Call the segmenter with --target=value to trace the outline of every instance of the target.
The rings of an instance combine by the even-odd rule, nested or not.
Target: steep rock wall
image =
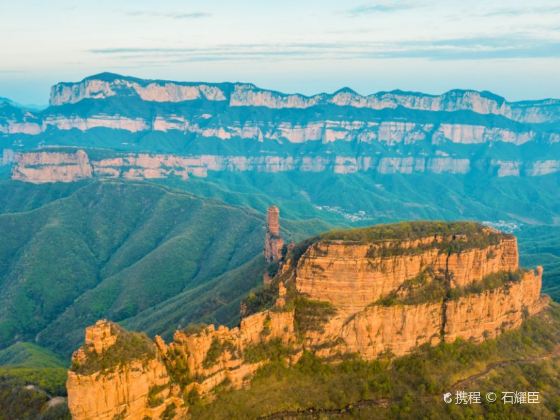
[[[12,179],[36,183],[53,182],[70,182],[93,177],[93,169],[87,154],[83,150],[79,150],[74,153],[41,152],[23,153],[18,153],[15,157],[15,164],[12,170]]]
[[[239,139],[259,141],[276,141],[298,144],[309,142],[319,142],[326,144],[338,141],[366,143],[379,143],[383,145],[410,144],[424,141],[436,144],[447,142],[471,145],[498,142],[520,145],[540,139],[548,143],[558,142],[558,135],[553,132],[538,132],[525,129],[513,130],[499,127],[476,125],[465,123],[444,123],[440,124],[392,121],[379,122],[356,119],[350,120],[323,120],[301,123],[278,120],[251,120],[224,125],[221,119],[208,114],[192,117],[162,114],[150,119],[139,117],[127,117],[117,114],[100,113],[87,116],[62,114],[52,109],[40,120],[28,122],[13,120],[0,123],[0,133],[37,135],[53,129],[65,131],[76,130],[83,132],[97,128],[128,131],[132,133],[153,131],[158,132],[178,131],[202,138],[214,138],[222,140]]]
[[[168,154],[117,154],[113,157],[91,160],[83,150],[78,153],[40,151],[6,155],[15,163],[12,178],[18,180],[37,183],[52,182],[70,182],[85,178],[96,177],[120,178],[137,180],[148,179],[161,179],[175,176],[186,180],[191,176],[206,177],[209,172],[231,171],[238,172],[250,171],[271,173],[296,171],[307,172],[331,172],[339,174],[373,171],[383,174],[441,173],[465,174],[471,171],[471,162],[467,159],[460,159],[449,157],[384,157],[380,158],[370,157],[334,156],[330,155],[310,157],[250,156],[208,155],[180,156]],[[520,161],[492,161],[491,166],[499,176],[518,176],[522,174],[530,176],[541,176],[560,172],[560,160],[536,161],[527,167]]]
[[[175,406],[173,418],[179,419],[184,417],[187,411],[177,386],[170,383],[170,378],[164,365],[159,358],[155,357],[130,360],[126,363],[117,364],[111,368],[90,373],[78,373],[73,370],[68,371],[67,387],[69,408],[74,420],[112,420],[116,418],[127,419],[160,418],[168,406]],[[73,354],[73,363],[77,365],[91,363],[91,359],[107,357],[107,352],[117,343],[118,333],[113,324],[106,321],[98,321],[94,326],[86,328],[85,345]]]
[[[553,99],[536,101],[508,102],[502,97],[491,93],[466,90],[453,90],[440,95],[431,95],[414,92],[395,91],[381,92],[366,96],[361,95],[347,88],[331,94],[321,94],[310,96],[295,94],[287,94],[259,88],[254,85],[245,83],[224,83],[218,84],[144,80],[111,74],[103,74],[87,78],[77,83],[60,83],[52,87],[50,101],[51,105],[73,104],[85,99],[102,99],[117,95],[130,96],[137,96],[146,101],[163,102],[177,102],[198,100],[225,101],[232,107],[243,106],[263,107],[275,109],[303,109],[319,105],[326,105],[330,104],[347,107],[375,109],[376,110],[401,107],[417,110],[434,111],[455,111],[462,110],[485,114],[499,115],[521,122],[546,122],[560,119],[560,101]]]
[[[169,380],[165,366],[156,359],[147,362],[139,361],[134,361],[118,368],[109,375],[102,374],[80,375],[70,371],[67,379],[68,404],[74,420],[111,420],[115,418],[132,419],[141,419],[147,416],[153,418],[159,418],[168,405],[172,403],[179,407],[183,404],[181,399],[173,396],[168,388]],[[157,395],[166,402],[160,404],[156,407],[150,407],[148,400],[149,392],[155,387],[165,387]],[[182,418],[176,415],[177,419]]]
[[[448,270],[453,287],[464,287],[483,278],[489,274],[501,271],[514,271],[518,269],[518,255],[516,239],[503,237],[497,245],[489,245],[483,248],[475,248],[454,252],[449,255],[441,250],[438,245],[444,238],[429,238],[413,241],[386,241],[380,244],[354,244],[341,241],[320,241],[309,247],[298,263],[296,275],[296,284],[297,290],[313,299],[329,302],[346,312],[355,312],[384,296],[395,291],[408,279],[415,277],[428,267],[441,272]],[[392,255],[378,256],[383,253]]]
[[[486,339],[495,337],[505,331],[519,327],[525,318],[539,312],[549,300],[540,297],[542,281],[542,267],[538,267],[536,272],[532,271],[525,273],[520,282],[478,294],[472,294],[449,301],[446,307],[446,320],[444,333],[445,341],[452,342],[459,338],[480,342]]]
[[[308,350],[325,359],[337,359],[347,354],[356,354],[369,361],[383,354],[404,355],[424,344],[434,345],[442,341],[451,342],[458,338],[480,342],[519,326],[526,317],[545,309],[548,299],[540,296],[543,269],[524,271],[520,277],[496,287],[474,292],[465,287],[491,273],[516,271],[518,257],[516,239],[502,234],[497,243],[444,253],[439,245],[448,245],[449,237],[438,235],[407,241],[380,241],[358,245],[349,241],[320,241],[308,247],[295,266],[293,256],[287,258],[276,279],[278,297],[273,308],[244,317],[236,328],[207,326],[196,332],[177,331],[168,345],[158,336],[155,341],[156,352],[148,358],[128,360],[111,369],[99,369],[84,373],[74,368],[69,373],[68,384],[69,406],[75,419],[109,419],[116,415],[131,419],[147,416],[157,419],[172,402],[176,408],[176,417],[184,416],[188,409],[184,402],[193,395],[212,397],[213,390],[220,385],[236,388],[247,386],[256,370],[268,362],[271,354],[267,346],[283,351],[283,360],[289,364],[297,362],[303,351]],[[441,271],[448,278],[450,290],[463,292],[415,304],[392,304],[376,303],[377,297],[391,292],[427,267]],[[126,333],[109,322],[101,321],[86,330],[85,346],[74,353],[74,364],[79,367],[91,362],[91,354],[102,357],[119,343],[118,334]],[[327,302],[334,310],[323,316],[316,314],[312,301]],[[466,235],[453,235],[453,241],[465,241]],[[497,234],[492,230],[482,228],[482,234]],[[158,404],[150,404],[154,397],[155,386]]]

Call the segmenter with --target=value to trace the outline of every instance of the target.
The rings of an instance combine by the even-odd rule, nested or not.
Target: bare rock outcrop
[[[556,99],[548,99],[536,101],[509,102],[504,98],[489,92],[482,92],[470,90],[452,90],[439,95],[434,95],[396,90],[388,92],[380,92],[365,96],[345,87],[331,94],[318,94],[311,96],[296,94],[287,94],[260,88],[250,83],[200,83],[157,80],[145,80],[108,73],[102,73],[75,83],[59,83],[51,88],[50,104],[55,106],[76,103],[85,99],[106,99],[116,95],[129,96],[136,96],[146,101],[159,102],[180,102],[204,99],[210,101],[226,101],[232,107],[244,106],[263,107],[275,109],[303,109],[321,105],[334,105],[357,108],[365,108],[377,110],[401,107],[415,110],[452,112],[464,110],[482,114],[500,115],[519,122],[536,123],[554,121],[560,113],[560,102]]]
[[[84,346],[75,352],[72,359],[73,365],[69,372],[67,381],[68,403],[73,419],[82,420],[111,420],[115,418],[126,419],[160,418],[164,412],[168,412],[170,418],[183,419],[187,411],[178,387],[172,383],[164,365],[155,352],[155,346],[145,337],[140,337],[124,331],[115,324],[102,320],[86,329]],[[145,345],[151,351],[141,352]]]
[[[441,252],[441,246],[446,237],[437,236],[411,240],[390,240],[373,243],[354,243],[342,240],[329,240],[319,241],[309,247],[298,263],[296,284],[297,290],[313,299],[328,301],[342,310],[354,313],[385,295],[397,290],[406,280],[416,276],[428,267],[441,271],[448,270],[453,287],[462,287],[479,280],[491,273],[502,271],[514,271],[518,269],[518,256],[516,238],[505,236],[496,237],[496,242],[479,248],[475,247],[451,253]],[[460,237],[457,241],[461,243]]]
[[[16,165],[14,165],[12,172],[12,179],[17,180],[36,183],[59,182],[70,182],[93,177],[93,168],[85,151],[78,150],[72,153],[66,152],[42,152],[18,153],[15,157]]]
[[[542,267],[539,266],[535,271],[524,272],[519,282],[514,282],[504,287],[486,291],[478,294],[471,294],[448,302],[446,306],[444,333],[445,342],[453,342],[457,338],[479,342],[489,338],[494,338],[505,331],[519,327],[524,319],[541,311],[547,305],[549,298],[540,296],[542,280]]]
[[[74,417],[79,419],[120,417],[133,419],[148,416],[157,420],[171,406],[176,417],[188,412],[189,402],[201,397],[212,399],[216,389],[245,387],[259,368],[272,360],[279,360],[289,365],[297,362],[305,350],[325,360],[338,360],[348,355],[356,355],[368,361],[383,355],[402,356],[424,344],[433,345],[458,339],[480,342],[520,326],[525,319],[547,307],[548,298],[541,296],[542,268],[524,270],[519,268],[517,244],[513,236],[470,222],[448,223],[408,223],[329,233],[296,248],[290,247],[288,253],[281,258],[278,272],[261,295],[246,300],[246,314],[236,328],[203,326],[196,330],[178,330],[169,344],[159,337],[153,342],[105,321],[87,329],[84,346],[75,352],[68,380],[69,407]],[[271,296],[266,310],[251,311],[252,302],[259,301],[258,307]],[[278,232],[274,217],[269,223],[269,231]]]
[[[313,156],[237,156],[204,154],[200,155],[182,156],[167,154],[130,153],[122,154],[118,153],[112,157],[91,159],[85,151],[65,152],[43,150],[36,152],[6,153],[2,160],[5,164],[14,162],[12,179],[34,183],[57,182],[69,182],[91,177],[102,178],[120,178],[133,180],[158,179],[177,177],[187,181],[191,176],[200,177],[207,177],[209,172],[246,172],[250,171],[271,173],[286,172],[332,172],[338,174],[347,174],[370,171],[386,174],[442,173],[465,174],[471,172],[471,163],[470,159],[437,156],[427,157],[361,157],[337,155]],[[526,164],[520,161],[510,161],[492,160],[490,167],[499,176],[543,176],[560,172],[560,160],[535,161]]]

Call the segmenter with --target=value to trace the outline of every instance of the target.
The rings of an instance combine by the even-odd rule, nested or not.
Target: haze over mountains
[[[129,329],[170,337],[175,330],[200,321],[233,325],[239,320],[239,301],[260,283],[265,264],[261,256],[265,209],[273,203],[280,207],[284,238],[299,240],[336,227],[348,227],[411,219],[473,219],[514,232],[519,237],[521,262],[528,266],[544,265],[543,290],[558,301],[560,286],[560,100],[552,99],[512,102],[490,92],[455,90],[439,95],[395,91],[363,96],[348,89],[308,97],[265,90],[251,84],[154,81],[103,73],[76,83],[59,83],[52,88],[50,106],[38,112],[0,98],[0,261],[0,359],[3,363],[59,369],[83,337],[83,328],[105,316]],[[53,364],[52,352],[62,359]]]
[[[489,92],[454,90],[437,96],[411,92],[395,91],[362,96],[348,89],[309,97],[266,90],[244,83],[207,83],[152,81],[105,73],[74,83],[59,83],[52,88],[49,108],[39,112],[25,110],[5,101],[0,111],[0,132],[4,133],[3,149],[25,150],[50,146],[97,147],[122,152],[117,160],[90,156],[91,173],[79,171],[73,177],[103,176],[143,178],[203,176],[214,171],[287,172],[291,171],[348,173],[372,171],[384,174],[404,173],[451,173],[466,174],[477,171],[499,176],[542,176],[560,171],[560,164],[557,158],[560,147],[560,101],[555,99],[512,102]],[[14,174],[16,178],[34,182],[49,181],[49,174],[25,174],[25,166],[30,164],[22,159],[23,172]],[[72,157],[58,157],[60,165],[72,164]],[[43,165],[42,156],[33,156],[31,165]],[[6,154],[4,163],[15,158]],[[157,157],[144,155],[158,152]]]
[[[560,170],[560,100],[552,99],[512,102],[490,92],[455,90],[436,96],[398,90],[362,96],[348,89],[309,97],[266,90],[247,83],[213,83],[146,80],[104,72],[75,83],[60,83],[51,88],[51,107],[36,113],[4,100],[0,106],[0,176],[35,183],[101,178],[150,179],[234,204],[248,205],[262,211],[271,203],[279,203],[288,218],[318,217],[344,223],[351,221],[386,221],[415,218],[462,218],[530,224],[558,224],[559,205],[555,198]]]
[[[490,92],[454,90],[438,96],[398,91],[362,96],[348,89],[309,97],[266,90],[247,83],[215,83],[145,80],[104,72],[75,83],[59,83],[52,88],[49,108],[36,113],[4,100],[0,106],[0,176],[30,183],[69,182],[92,179],[150,180],[234,205],[248,206],[262,212],[273,202],[280,206],[285,217],[296,221],[317,218],[335,225],[366,224],[406,219],[473,219],[496,223],[502,221],[515,229],[527,225],[557,226],[560,221],[560,204],[557,199],[560,169],[560,100],[552,99],[512,102]],[[545,288],[549,286],[549,270],[545,270]],[[556,260],[547,257],[546,265]]]

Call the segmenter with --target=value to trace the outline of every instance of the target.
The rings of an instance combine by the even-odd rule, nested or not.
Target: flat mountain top
[[[319,237],[322,240],[358,242],[364,243],[371,242],[397,240],[413,240],[435,236],[451,237],[456,236],[460,236],[472,240],[486,237],[503,236],[507,236],[476,222],[452,222],[438,221],[434,222],[420,221],[414,221],[391,224],[383,224],[362,228],[339,230],[335,230],[324,234]]]

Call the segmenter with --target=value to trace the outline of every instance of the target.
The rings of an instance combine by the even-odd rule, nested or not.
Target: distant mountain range
[[[490,92],[455,90],[437,96],[411,92],[394,91],[362,96],[348,89],[311,96],[275,92],[244,83],[199,83],[144,80],[105,73],[74,83],[59,83],[53,87],[49,107],[38,111],[0,98],[0,364],[37,368],[48,369],[54,396],[65,381],[65,369],[60,367],[83,338],[83,327],[105,316],[129,329],[164,335],[168,341],[175,330],[197,322],[236,324],[241,300],[263,280],[264,211],[274,203],[281,209],[283,238],[297,241],[331,229],[411,219],[475,220],[513,232],[518,236],[522,263],[528,266],[544,265],[543,291],[560,300],[560,100],[510,102]],[[16,385],[0,381],[0,408],[2,397]],[[544,321],[536,331],[557,331]],[[16,386],[23,388],[30,380],[19,378]],[[354,377],[350,383],[367,383]],[[408,387],[409,377],[399,377]]]
[[[468,174],[473,171],[482,171],[493,176],[541,176],[560,172],[560,100],[548,99],[533,101],[509,102],[494,93],[468,90],[453,90],[437,96],[399,90],[363,96],[347,88],[328,94],[306,96],[261,89],[250,83],[204,83],[145,80],[103,72],[76,83],[59,83],[52,88],[49,107],[41,111],[33,111],[19,107],[10,101],[0,102],[0,131],[4,165],[16,161],[14,178],[33,182],[66,181],[87,177],[164,178],[175,175],[185,179],[192,175],[205,177],[209,172],[230,171],[280,172],[332,172],[341,174],[372,171],[383,174],[440,173]],[[55,146],[78,147],[86,150],[88,169],[58,175],[52,166],[73,166],[76,158],[72,153],[51,158],[43,153],[17,159],[14,151],[23,152]],[[46,171],[37,171],[41,166],[47,166]],[[89,153],[95,149],[105,153]]]

